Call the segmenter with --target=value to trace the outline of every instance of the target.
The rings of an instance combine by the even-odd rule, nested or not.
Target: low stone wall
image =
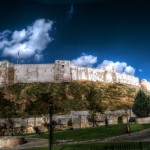
[[[14,148],[12,147],[17,146],[25,143],[25,138],[23,137],[13,137],[9,136],[11,137],[1,137],[0,140],[0,149],[5,148]]]
[[[8,120],[10,119],[0,119],[0,135],[10,135],[12,132],[12,128],[14,129],[14,134],[20,134],[34,133],[34,129],[35,125],[37,128],[38,126],[39,132],[44,132],[48,131],[49,119],[49,117],[47,116],[42,116],[44,117],[28,118],[12,118],[12,121],[9,122],[14,122],[13,128],[12,126],[11,128],[8,124],[9,124]],[[68,123],[71,119],[72,123],[72,127],[70,128],[84,128],[91,127],[92,125],[88,118],[89,114],[89,112],[87,111],[71,111],[70,114],[66,115],[53,115],[53,118],[55,130],[65,130],[69,128]],[[105,125],[105,121],[104,121],[107,114],[108,121],[108,124],[118,124],[118,116],[122,116],[125,114],[124,111],[120,110],[122,111],[109,111],[105,112],[106,114],[103,114],[97,113],[97,120],[96,125],[98,126]],[[126,116],[125,119],[123,116],[123,122],[124,124],[126,120]],[[6,127],[5,124],[7,124],[8,125]]]
[[[136,123],[139,124],[150,124],[150,117],[145,117],[141,118],[136,118]]]

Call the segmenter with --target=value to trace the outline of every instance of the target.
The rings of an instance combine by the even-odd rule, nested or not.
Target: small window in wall
[[[62,65],[62,68],[64,68],[64,65]]]
[[[123,122],[123,118],[124,117],[120,116],[118,118],[118,124],[122,124]]]

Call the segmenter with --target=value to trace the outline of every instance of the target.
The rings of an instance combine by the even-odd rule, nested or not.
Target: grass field
[[[60,131],[59,132],[55,131],[53,135],[54,139],[54,143],[56,143],[57,140],[66,140],[81,141],[97,139],[100,139],[115,136],[125,134],[125,125],[121,124],[119,125],[112,125],[107,127],[103,126],[92,128],[76,129],[72,130]],[[150,124],[141,125],[133,124],[131,126],[131,131],[132,133],[135,132],[149,128],[150,128]],[[40,138],[48,139],[49,135],[48,133],[44,134],[41,134],[33,137]]]
[[[55,141],[60,140],[70,140],[68,139],[75,141],[83,141],[88,140],[101,139],[114,136],[125,134],[125,125],[121,124],[117,125],[111,125],[107,127],[103,126],[92,128],[76,129],[72,130],[60,131],[55,131],[53,135],[55,145],[57,142]],[[93,149],[95,150],[100,149],[98,150],[103,150],[105,146],[111,146],[111,144],[100,143],[92,145],[94,144],[71,145],[67,145],[62,147],[60,146],[54,145],[53,150],[89,150]],[[140,131],[145,129],[150,128],[150,124],[141,125],[133,124],[132,123],[131,128],[132,133],[135,132]],[[125,145],[123,146],[124,148],[126,144],[129,149],[124,149],[127,150],[131,150],[133,149],[132,146],[135,147],[140,144],[139,143],[132,143],[119,143],[114,145],[117,146],[121,147],[120,144],[121,144]],[[36,136],[31,136],[33,137],[47,139],[49,138],[49,134],[47,133],[43,134],[40,134]],[[49,150],[49,148],[47,147],[42,147],[40,148],[32,148],[27,150]],[[145,149],[144,146],[142,150],[150,150],[150,143],[147,143],[143,144],[147,146],[146,147]],[[134,150],[140,150],[142,149],[135,148],[137,149]],[[123,150],[122,148],[118,150]],[[148,145],[148,149],[147,147]],[[115,150],[115,148],[113,149]],[[107,150],[109,150],[108,148]]]

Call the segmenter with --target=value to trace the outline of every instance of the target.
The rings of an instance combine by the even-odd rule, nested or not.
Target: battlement
[[[109,83],[109,82],[113,83],[117,83],[128,84],[139,87],[141,86],[140,83],[139,78],[137,78],[137,77],[119,73],[114,70],[114,68],[108,68],[108,67],[100,69],[96,68],[92,68],[75,66],[69,61],[61,60],[56,60],[54,64],[13,64],[7,61],[0,62],[0,86],[9,85],[9,84],[18,83],[22,83],[43,82],[69,82],[77,80],[83,80],[96,81]],[[149,87],[150,83],[146,82],[144,82],[144,87],[148,90],[150,90],[150,85]]]

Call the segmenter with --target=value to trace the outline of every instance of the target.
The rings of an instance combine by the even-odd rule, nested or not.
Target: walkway
[[[59,143],[59,145],[68,144],[76,144],[97,143],[118,142],[141,142],[150,141],[150,129],[145,129],[147,130],[140,131],[135,133],[127,134],[119,136],[112,137],[104,139],[100,139],[84,141],[72,142],[67,142]],[[24,150],[35,147],[47,147],[48,145],[48,140],[46,139],[40,139],[28,137],[26,139],[27,143],[24,144],[11,149],[16,150],[22,150],[20,149]]]
[[[47,147],[48,145],[48,140],[46,139],[32,138],[26,138],[26,143],[22,145],[17,146],[10,149],[6,149],[9,150],[13,150],[11,149],[16,150],[22,150],[20,149],[24,150],[36,147]]]

